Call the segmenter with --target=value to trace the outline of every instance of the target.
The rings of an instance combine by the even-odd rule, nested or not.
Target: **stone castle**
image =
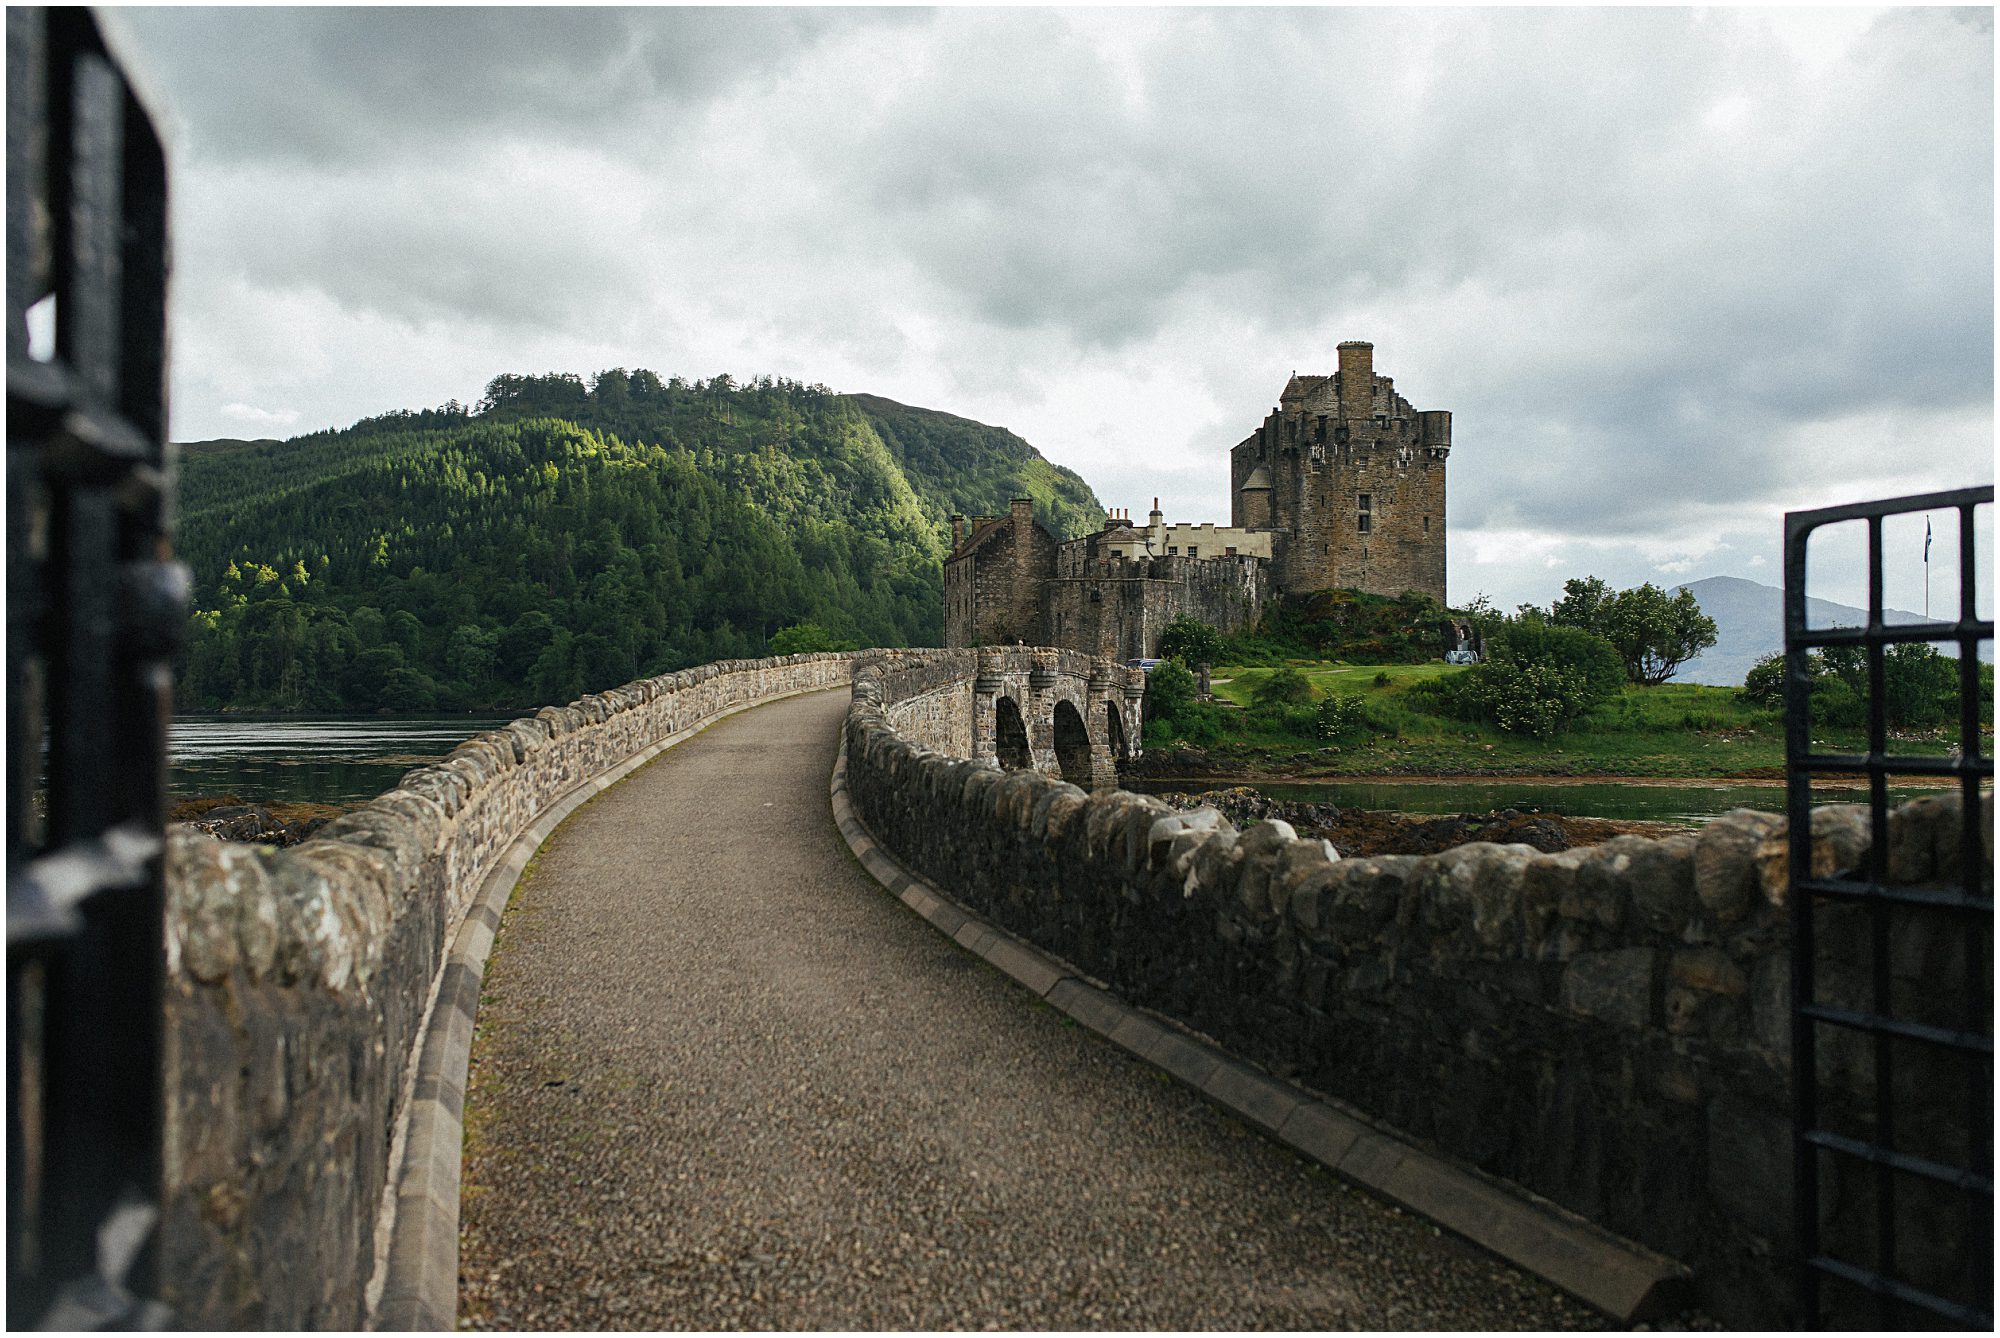
[[[1231,450],[1231,524],[1167,524],[1156,502],[1145,526],[1135,526],[1127,513],[1113,509],[1098,532],[1060,542],[1034,519],[1029,499],[1016,499],[1005,517],[952,517],[953,546],[944,565],[946,647],[1022,644],[1058,646],[1121,659],[1154,656],[1160,631],[1177,618],[1192,617],[1228,632],[1253,624],[1267,598],[1340,587],[1393,596],[1416,590],[1444,603],[1446,595],[1445,512],[1451,414],[1441,410],[1417,411],[1394,390],[1393,379],[1374,373],[1372,343],[1340,343],[1334,375],[1291,375],[1276,407],[1254,433]]]

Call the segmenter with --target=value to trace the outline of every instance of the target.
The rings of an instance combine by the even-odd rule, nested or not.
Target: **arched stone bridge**
[[[1004,771],[1035,771],[1094,791],[1116,785],[1118,763],[1139,756],[1144,672],[1079,652],[1046,648],[1014,648],[878,653],[896,687],[885,707],[900,729],[939,751]]]
[[[1031,769],[1092,790],[1115,785],[1117,763],[1139,756],[1144,672],[1070,651],[981,650],[972,689],[973,739],[969,757],[1011,770]]]

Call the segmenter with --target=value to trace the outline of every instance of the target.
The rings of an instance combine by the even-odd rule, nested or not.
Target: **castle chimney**
[[[1338,360],[1339,395],[1345,416],[1364,417],[1372,414],[1374,397],[1372,358],[1373,344],[1366,341],[1344,341],[1337,346]]]
[[[952,549],[954,553],[963,546],[965,534],[965,517],[961,514],[954,514],[949,517],[952,534]]]
[[[1010,500],[1010,519],[1015,529],[1019,530],[1032,523],[1033,503],[1031,498],[1019,497]]]
[[[1149,516],[1149,525],[1151,533],[1149,548],[1154,556],[1159,556],[1165,553],[1166,528],[1163,513],[1160,508],[1159,499],[1155,497],[1152,510]]]

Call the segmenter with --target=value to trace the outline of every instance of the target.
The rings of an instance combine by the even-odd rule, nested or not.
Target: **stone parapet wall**
[[[1694,1267],[1704,1304],[1738,1327],[1788,1327],[1791,1301],[1788,840],[1782,818],[1738,810],[1691,834],[1545,854],[1526,846],[1467,845],[1435,856],[1339,859],[1324,841],[1301,839],[1282,821],[1237,830],[1211,809],[1182,814],[1147,796],[1085,790],[1027,771],[1003,773],[904,738],[894,724],[902,678],[861,662],[846,730],[846,789],[861,820],[906,866],[977,913],[1284,1077],[1346,1102],[1446,1155],[1506,1179]],[[1958,799],[1943,795],[1901,806],[1890,821],[1889,878],[1913,886],[1957,877]],[[1891,962],[1900,989],[1934,992],[1945,1009],[1968,980],[1963,933],[1947,919],[1904,921]],[[1822,1001],[1861,1004],[1870,985],[1865,915],[1822,913],[1818,953]],[[1914,1191],[1899,1198],[1899,1229],[1922,1238],[1940,1289],[1991,1262],[1967,1257],[1943,1197]],[[1859,867],[1867,852],[1866,810],[1839,806],[1814,814],[1814,862],[1822,873]],[[1860,1037],[1826,1034],[1819,1055],[1829,1103],[1865,1110],[1870,1071]],[[1864,1228],[1872,1212],[1860,1176],[1827,1195],[1829,1237]],[[1945,1084],[1936,1120],[1939,1155],[1946,1155],[1962,1088]]]
[[[169,844],[167,919],[165,1276],[177,1320],[190,1328],[358,1328],[385,1240],[382,1207],[411,1067],[448,945],[486,877],[537,816],[582,784],[663,740],[753,701],[848,682],[855,653],[729,661],[640,681],[482,733],[291,850],[226,843],[181,832]]]

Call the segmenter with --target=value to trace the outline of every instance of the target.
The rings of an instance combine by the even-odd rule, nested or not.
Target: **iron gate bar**
[[[1820,1325],[1820,1278],[1832,1276],[1875,1295],[1882,1327],[1893,1326],[1899,1301],[1972,1328],[1991,1328],[1991,1272],[1982,1275],[1984,1309],[1926,1291],[1896,1277],[1896,1173],[1911,1174],[1964,1192],[1970,1259],[1991,1259],[1991,1017],[1981,1012],[1980,969],[1990,982],[1992,896],[1980,838],[1980,780],[1993,775],[1993,761],[1981,754],[1978,647],[1993,636],[1992,621],[1978,618],[1976,506],[1992,503],[1991,486],[1787,514],[1785,529],[1785,688],[1789,832],[1810,834],[1814,774],[1865,774],[1869,788],[1869,847],[1861,877],[1813,878],[1810,836],[1790,842],[1792,942],[1795,1233],[1800,1263],[1800,1324],[1811,1329]],[[1882,521],[1888,515],[1942,510],[1959,512],[1960,610],[1956,621],[1884,623]],[[1940,1027],[1893,1016],[1890,915],[1901,906],[1959,914],[1966,924],[1966,995],[1963,1027]],[[1919,758],[1888,751],[1884,651],[1892,644],[1954,642],[1958,657],[1959,747],[1957,758]],[[1888,776],[1892,774],[1955,777],[1960,790],[1959,887],[1949,890],[1887,888]],[[1897,1150],[1893,1044],[1911,1040],[1972,1058],[1966,1065],[1965,1114],[1969,1167],[1955,1167]],[[1824,526],[1854,520],[1867,522],[1869,614],[1862,628],[1806,628],[1806,556],[1810,534]],[[1868,676],[1867,753],[1814,753],[1810,733],[1810,650],[1830,646],[1859,646],[1865,650]],[[1816,1029],[1825,1024],[1870,1035],[1874,1095],[1870,1138],[1856,1139],[1820,1127]],[[1863,907],[1870,933],[1869,1008],[1840,1008],[1817,1002],[1815,906],[1821,897]],[[1873,1269],[1828,1255],[1821,1247],[1820,1171],[1822,1151],[1873,1165],[1875,1260]]]
[[[1814,1131],[1807,1134],[1808,1140],[1819,1146],[1871,1161],[1880,1161],[1912,1174],[1973,1191],[1990,1193],[1992,1188],[1991,1177],[1910,1154],[1887,1151],[1861,1140],[1822,1131]]]
[[[1872,1293],[1884,1302],[1893,1300],[1920,1307],[1956,1323],[1961,1327],[1975,1330],[1992,1328],[1990,1313],[1960,1304],[1829,1256],[1819,1255],[1808,1260],[1809,1269],[1828,1274]]]
[[[161,1057],[164,767],[170,659],[185,618],[185,573],[169,560],[165,439],[166,161],[150,120],[86,10],[9,7],[7,17],[8,749],[8,1316],[10,1327],[155,1326],[171,1318],[154,1300],[162,1157]],[[30,349],[27,312],[53,297],[56,338],[47,361]],[[46,806],[34,807],[46,741]]]
[[[1979,1032],[1950,1029],[1903,1021],[1880,1013],[1871,1013],[1819,1004],[1801,1004],[1801,1010],[1812,1020],[1870,1033],[1877,1036],[1898,1037],[1946,1048],[1990,1055],[1993,1049],[1991,1037]]]
[[[1856,901],[1880,900],[1896,904],[1970,913],[1992,913],[1994,904],[1990,897],[1978,897],[1961,891],[1918,888],[1880,888],[1838,879],[1812,879],[1801,885],[1801,890],[1823,897]]]

